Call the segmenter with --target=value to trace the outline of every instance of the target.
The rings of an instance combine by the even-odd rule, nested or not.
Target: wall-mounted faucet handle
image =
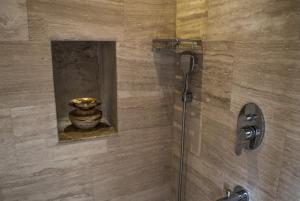
[[[229,198],[231,196],[232,192],[230,189],[227,189],[226,192],[226,197]]]
[[[249,194],[246,189],[240,186],[236,186],[233,191],[227,190],[226,191],[226,197],[216,200],[218,201],[249,201]]]
[[[245,127],[240,129],[240,135],[241,141],[248,141],[248,142],[256,137],[256,128],[253,126],[248,126],[250,127]]]
[[[237,130],[237,138],[236,149],[235,151],[237,155],[241,154],[243,149],[254,150],[260,146],[262,142],[264,136],[265,128],[265,124],[263,114],[261,110],[256,104],[252,103],[249,103],[244,106],[240,112],[238,119]]]
[[[252,121],[258,118],[257,114],[249,114],[247,115],[246,116],[246,120],[248,121]]]

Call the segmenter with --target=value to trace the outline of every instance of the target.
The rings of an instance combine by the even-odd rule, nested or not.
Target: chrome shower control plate
[[[249,201],[250,197],[248,191],[244,188],[240,186],[236,186],[233,191],[232,191],[228,189],[226,192],[226,196],[222,198],[217,200],[218,201]]]
[[[252,150],[254,150],[258,148],[261,144],[263,140],[265,131],[265,123],[263,114],[261,109],[254,103],[247,103],[241,110],[239,114],[237,126],[237,140],[236,149],[235,151],[237,155],[241,154],[243,149]]]

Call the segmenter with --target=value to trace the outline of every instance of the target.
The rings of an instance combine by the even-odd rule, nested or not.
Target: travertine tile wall
[[[201,107],[197,111],[190,109],[189,114],[199,124],[200,130],[195,134],[189,130],[189,141],[195,145],[198,141],[197,150],[191,145],[187,156],[188,164],[186,171],[187,178],[185,191],[186,201],[211,201],[224,196],[224,186],[233,187],[238,184],[249,189],[252,201],[300,201],[300,195],[300,101],[300,0],[283,1],[271,0],[255,0],[251,1],[237,0],[177,0],[177,37],[189,38],[194,37],[204,39],[204,64],[202,72],[202,86],[194,92],[201,95]],[[254,102],[260,105],[265,115],[266,123],[266,134],[263,144],[257,151],[251,152],[247,151],[238,157],[234,154],[236,119],[240,109],[246,102]],[[175,143],[173,163],[176,169],[179,144]],[[176,127],[177,122],[175,118],[174,123],[175,142],[178,141],[178,134],[180,130]],[[175,107],[175,115],[180,112],[176,110],[180,105],[180,101]]]
[[[26,0],[1,0],[0,13],[0,41],[21,41],[28,40],[28,22],[27,13]]]
[[[174,74],[174,57],[151,53],[151,40],[156,37],[175,37],[176,0],[86,0],[63,0],[59,1],[45,0],[2,0],[0,11],[0,129],[0,201],[69,201],[133,201],[155,201],[168,200],[175,195],[175,184],[170,191],[171,139],[172,129],[175,137],[172,175],[175,183],[179,144],[181,109],[180,95],[182,78],[179,70]],[[224,185],[232,187],[237,184],[243,185],[251,191],[252,201],[298,201],[300,181],[300,139],[299,135],[300,49],[300,11],[299,0],[282,1],[272,0],[177,0],[177,38],[204,38],[204,68],[193,76],[192,87],[196,98],[188,109],[188,162],[185,194],[186,200],[211,201],[223,196]],[[72,144],[58,145],[57,140],[50,42],[56,40],[117,40],[118,108],[118,119],[119,135],[115,137]],[[242,105],[250,101],[258,103],[264,111],[267,123],[267,131],[263,146],[255,152],[246,152],[240,157],[234,156],[235,131],[237,114]],[[12,11],[19,13],[18,18],[11,16]],[[172,111],[173,100],[176,101]]]
[[[0,2],[0,45],[0,191],[0,201],[9,201],[134,201],[161,201],[170,199],[170,171],[171,151],[170,147],[171,131],[173,79],[174,59],[170,56],[152,55],[151,42],[154,37],[175,37],[175,0],[62,0],[58,1],[48,0],[31,0],[25,1],[13,0]],[[117,40],[118,108],[118,121],[119,136],[71,144],[58,144],[54,99],[50,40]],[[7,28],[6,23],[6,14],[2,8],[8,7],[14,11],[20,9],[20,15],[25,16],[26,4],[28,13],[28,27],[23,26],[24,22],[18,20]]]

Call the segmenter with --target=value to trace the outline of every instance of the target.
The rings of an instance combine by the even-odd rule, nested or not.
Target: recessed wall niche
[[[109,135],[116,132],[117,126],[117,97],[116,87],[116,42],[104,41],[51,41],[55,95],[58,129],[59,141],[70,141],[94,138]]]

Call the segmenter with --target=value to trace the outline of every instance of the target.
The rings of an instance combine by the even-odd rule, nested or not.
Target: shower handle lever
[[[241,155],[243,149],[252,150],[254,150],[258,148],[262,143],[264,137],[265,129],[265,124],[264,117],[262,111],[256,104],[252,103],[247,103],[241,110],[238,117],[237,132],[237,138],[236,147],[235,151],[237,155]]]
[[[258,129],[254,126],[248,126],[250,127],[245,127],[240,129],[240,133],[241,141],[244,142],[249,141],[255,138],[257,134],[258,136],[259,132],[259,129]]]
[[[255,149],[256,146],[260,139],[261,135],[261,130],[255,126],[248,126],[250,127],[245,127],[240,129],[240,143],[242,144],[249,149]]]
[[[227,191],[227,193],[226,197],[216,200],[219,201],[249,201],[249,192],[248,194],[247,190],[240,186],[239,186],[235,187],[235,188],[233,192],[229,191]]]

